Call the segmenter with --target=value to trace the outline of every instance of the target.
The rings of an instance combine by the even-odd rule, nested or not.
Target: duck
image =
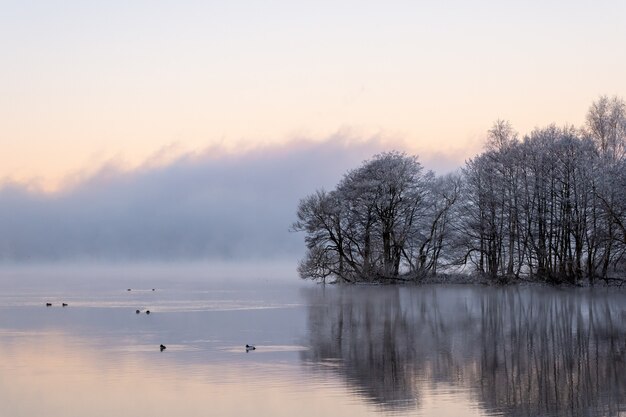
[[[46,307],[48,307],[52,306],[52,303],[47,302],[46,305]]]
[[[136,311],[136,314],[140,314],[140,310],[138,308]]]
[[[127,291],[131,291],[131,288],[128,288]]]
[[[66,307],[69,305],[66,303],[62,303],[62,307]]]
[[[149,315],[151,313],[150,310],[147,310],[146,313],[147,314]]]
[[[160,344],[160,351],[162,351],[166,349],[166,346],[162,344]]]
[[[253,350],[257,349],[256,348],[254,345],[250,345],[246,344],[245,349],[246,347],[246,351]]]

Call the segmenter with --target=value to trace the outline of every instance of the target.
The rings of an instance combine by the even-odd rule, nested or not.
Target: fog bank
[[[299,199],[319,188],[332,188],[347,170],[355,167],[375,153],[391,149],[388,143],[376,137],[360,142],[339,134],[322,142],[294,141],[286,145],[262,147],[239,154],[227,154],[209,149],[200,153],[181,155],[165,164],[146,164],[137,169],[127,171],[114,164],[103,166],[94,173],[55,193],[45,193],[20,184],[4,183],[0,189],[0,260],[7,262],[85,260],[157,260],[161,261],[211,259],[229,260],[278,259],[298,259],[304,251],[303,236],[289,232]],[[449,169],[452,162],[442,160],[442,169]]]

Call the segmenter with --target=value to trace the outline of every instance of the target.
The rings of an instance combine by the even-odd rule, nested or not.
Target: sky
[[[315,160],[302,183],[281,183],[282,179],[270,175],[267,179],[282,184],[284,198],[297,198],[329,184],[373,151],[395,148],[418,154],[427,168],[446,173],[480,151],[487,130],[496,119],[507,119],[521,134],[550,123],[582,125],[590,103],[602,94],[626,97],[625,1],[390,1],[180,1],[0,0],[0,169],[1,199],[13,194],[37,201],[42,210],[62,201],[81,214],[87,209],[83,200],[87,187],[95,202],[111,192],[101,177],[114,171],[114,178],[134,184],[153,175],[174,175],[185,169],[212,170],[201,164],[224,166],[221,176],[234,171],[254,175],[249,160],[275,168],[289,156],[307,158],[296,153],[313,146],[321,154],[337,151],[333,158]],[[229,190],[230,176],[218,179],[221,187]],[[114,195],[128,202],[138,194]]]

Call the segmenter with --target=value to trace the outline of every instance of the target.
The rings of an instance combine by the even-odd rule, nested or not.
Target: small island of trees
[[[420,282],[439,273],[462,274],[468,278],[476,276],[496,282],[519,280],[574,284],[602,282],[624,282],[626,267],[626,106],[622,98],[602,96],[590,106],[583,128],[549,126],[537,129],[520,139],[508,121],[497,121],[489,131],[485,151],[467,162],[459,172],[441,177],[424,170],[417,157],[394,151],[379,154],[346,174],[332,191],[319,190],[300,201],[293,230],[305,232],[307,254],[298,267],[301,277],[327,282]]]

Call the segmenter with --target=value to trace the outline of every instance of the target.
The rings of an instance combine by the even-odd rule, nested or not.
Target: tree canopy
[[[396,280],[409,273],[414,274],[435,271],[445,231],[445,215],[456,199],[459,189],[448,184],[456,185],[453,178],[436,179],[433,173],[424,171],[417,157],[396,152],[378,154],[357,169],[348,172],[333,191],[320,190],[301,201],[297,212],[298,220],[293,226],[293,230],[306,232],[307,257],[300,263],[299,272],[304,278],[323,279],[331,275],[344,282]],[[444,187],[452,193],[444,196],[439,195]]]
[[[485,151],[469,160],[458,174],[439,176],[424,171],[417,157],[395,151],[379,154],[346,174],[333,191],[319,190],[300,201],[293,230],[305,232],[306,256],[300,263],[299,272],[302,277],[326,281],[327,277],[342,282],[376,282],[415,281],[444,270],[470,274],[477,273],[494,280],[523,279],[555,283],[621,279],[626,266],[626,109],[623,99],[600,97],[588,110],[586,126],[579,128],[550,126],[536,129],[521,139],[509,122],[498,120],[488,132]]]

